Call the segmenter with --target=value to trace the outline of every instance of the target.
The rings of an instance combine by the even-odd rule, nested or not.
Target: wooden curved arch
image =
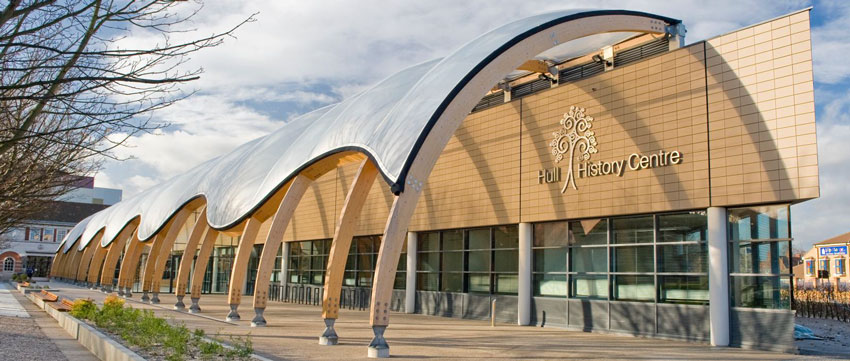
[[[134,238],[135,231],[138,224],[136,221],[127,225],[111,243],[108,247],[109,248],[102,266],[101,269],[100,283],[102,287],[112,287],[115,275],[115,271],[119,257],[121,256],[124,251],[125,245]],[[125,254],[125,262],[127,256]]]
[[[352,240],[362,208],[378,174],[378,170],[370,160],[366,159],[362,163],[350,187],[336,227],[330,250],[326,272],[322,308],[322,317],[326,319],[334,319],[338,318],[341,289],[347,260]]]
[[[416,154],[404,180],[405,190],[395,197],[384,231],[384,237],[380,247],[372,290],[370,309],[370,322],[372,326],[386,327],[389,323],[389,307],[402,244],[422,188],[447,143],[479,99],[484,94],[506,74],[520,66],[529,58],[557,45],[583,37],[600,33],[630,31],[657,34],[664,34],[667,29],[659,25],[659,20],[636,15],[612,14],[582,18],[539,29],[511,46],[482,67],[457,93],[438,118]],[[382,335],[377,334],[375,342],[385,347]]]

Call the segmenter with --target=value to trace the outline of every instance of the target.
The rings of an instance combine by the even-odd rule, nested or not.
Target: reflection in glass
[[[653,301],[655,298],[655,289],[653,276],[637,275],[613,275],[614,289],[614,299],[619,300],[646,301]]]
[[[694,212],[671,214],[658,215],[658,223],[659,227],[658,234],[658,242],[674,242],[703,241],[707,240],[707,217],[705,211],[692,211]]]
[[[707,272],[708,260],[707,247],[706,243],[701,243],[697,244],[688,244],[660,245],[657,247],[658,251],[658,272],[662,272],[703,273]]]
[[[571,248],[570,251],[571,258],[570,263],[570,272],[608,272],[608,264],[607,247],[583,247],[581,248]]]
[[[569,235],[570,246],[593,245],[608,244],[608,223],[607,219],[589,219],[587,220],[569,222],[569,226],[570,230]]]
[[[731,261],[731,273],[738,273],[767,274],[790,274],[790,242],[784,241],[776,242],[732,242],[730,245],[737,247],[730,249]]]
[[[566,297],[567,292],[566,283],[566,275],[562,274],[534,274],[533,281],[534,296]]]
[[[554,272],[566,272],[566,262],[567,248],[549,248],[547,249],[537,249],[533,250],[534,272],[545,272],[549,273]],[[603,261],[606,259],[603,255]]]
[[[545,223],[538,223],[534,225],[534,234],[533,247],[553,247],[566,246],[568,238],[567,231],[568,222],[547,222]]]
[[[709,297],[708,288],[708,278],[704,276],[665,275],[659,276],[660,302],[669,303],[702,304],[708,304]]]
[[[784,277],[764,276],[735,276],[731,277],[732,283],[733,307],[743,307],[777,309],[790,309],[790,284],[789,279]]]
[[[490,275],[486,273],[470,273],[466,275],[467,279],[469,292],[474,293],[490,293]]]
[[[652,243],[654,240],[654,224],[652,216],[643,216],[639,217],[614,218],[612,221],[612,243],[618,244],[633,243]]]
[[[577,298],[602,299],[608,299],[608,281],[606,275],[570,275],[570,297]]]
[[[774,205],[770,206],[749,207],[729,209],[728,213],[730,234],[731,240],[781,239],[790,238],[790,218],[788,205]]]
[[[613,272],[654,272],[654,267],[653,246],[630,246],[628,247],[612,247],[613,265]]]

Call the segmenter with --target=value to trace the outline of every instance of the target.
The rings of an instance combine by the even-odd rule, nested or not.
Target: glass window
[[[607,275],[570,275],[570,297],[578,298],[601,299],[608,299],[608,284]]]
[[[417,290],[424,291],[439,291],[439,273],[428,273],[418,272],[417,275]]]
[[[612,229],[613,235],[612,243],[618,244],[635,243],[650,243],[654,242],[654,222],[652,216],[643,216],[639,217],[614,218],[612,221]]]
[[[820,261],[820,266],[819,270],[829,271],[829,260],[827,259],[823,259],[821,260]]]
[[[30,228],[29,229],[29,240],[32,241],[41,241],[41,228],[38,228],[32,227]]]
[[[442,274],[442,282],[441,291],[446,292],[463,292],[463,273],[451,273],[447,272]]]
[[[708,304],[709,299],[708,286],[708,280],[707,276],[664,275],[659,277],[660,301],[670,303]]]
[[[738,276],[731,278],[732,282],[731,286],[733,297],[733,307],[743,307],[777,309],[790,309],[790,284],[789,279],[785,277],[763,276]]]
[[[468,231],[469,243],[468,249],[472,250],[479,249],[491,249],[490,240],[490,229],[488,228],[486,229],[476,229]]]
[[[613,275],[614,287],[614,299],[620,300],[643,301],[653,301],[655,298],[655,288],[653,276],[637,275]]]
[[[569,223],[570,234],[569,232],[571,246],[591,245],[602,245],[608,243],[608,238],[607,219],[588,219],[590,220],[574,221]]]
[[[54,229],[52,228],[45,228],[43,231],[42,241],[47,242],[54,242]]]
[[[518,273],[518,249],[513,249],[511,250],[494,250],[494,271],[498,273]]]
[[[788,205],[774,205],[772,206],[765,206],[741,208],[729,209],[729,218],[730,240],[741,240],[774,239],[783,239],[790,238],[790,219]]]
[[[500,249],[506,248],[517,249],[518,247],[518,226],[499,226],[493,228],[495,247],[493,248]]]
[[[498,294],[517,294],[518,290],[518,274],[494,274],[495,282],[495,288],[494,292]]]
[[[548,222],[546,223],[539,223],[534,225],[534,234],[533,247],[562,247],[567,245],[568,236],[567,234],[568,222]]]
[[[417,252],[435,251],[439,251],[439,232],[423,232],[418,235],[418,245]]]
[[[57,232],[57,236],[55,241],[60,241],[64,239],[67,233],[67,230],[65,229],[59,229]]]
[[[466,274],[469,292],[474,293],[490,293],[490,273],[469,273],[467,275]]]
[[[570,254],[571,258],[570,263],[570,272],[608,272],[608,262],[607,247],[583,247],[581,248],[570,248]]]
[[[418,253],[417,262],[417,271],[424,272],[438,272],[440,269],[440,254],[436,252],[427,252],[425,253]]]
[[[835,267],[834,266],[835,271],[835,275],[844,275],[845,273],[845,259],[841,258],[838,258],[833,260]]]
[[[554,273],[552,272],[561,273],[566,272],[566,266],[567,248],[545,248],[541,249],[533,249],[534,272],[537,273]],[[607,259],[603,254],[602,260],[603,262]]]
[[[707,240],[707,217],[705,211],[696,211],[685,213],[658,215],[658,222],[659,227],[658,234],[658,242],[678,242],[701,241]]]
[[[552,297],[567,297],[567,263],[569,232],[569,222],[547,222],[534,224],[533,255],[533,296]],[[585,233],[580,228],[575,228],[582,233],[583,238]],[[605,240],[607,244],[607,233]],[[576,227],[581,227],[581,223]]]
[[[442,231],[442,250],[445,251],[459,250],[463,250],[463,232],[460,230],[454,230],[450,231]]]
[[[533,280],[534,296],[565,297],[567,296],[566,279],[566,275],[562,274],[534,274]]]
[[[761,274],[790,274],[790,242],[786,241],[769,241],[767,242],[733,242],[732,245],[738,245],[734,248],[730,249],[731,263],[731,273],[738,273]]]
[[[463,252],[444,252],[442,262],[442,272],[463,272]]]
[[[642,272],[640,273],[654,272],[654,267],[653,246],[636,246],[634,247],[612,247],[613,267],[613,272]]]
[[[490,272],[490,261],[491,251],[468,251],[468,272]]]
[[[805,264],[806,275],[810,275],[810,276],[815,274],[814,269],[814,260],[807,260],[806,259]]]
[[[673,273],[673,272],[684,273],[706,273],[708,264],[707,244],[703,243],[691,244],[658,245],[658,272]]]

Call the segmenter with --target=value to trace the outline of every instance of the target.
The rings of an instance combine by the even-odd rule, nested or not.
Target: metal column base
[[[133,296],[133,294],[130,287],[126,287],[128,288],[125,288],[124,296],[127,298],[132,298]]]
[[[189,309],[189,313],[196,314],[194,313],[199,313],[201,312],[201,308],[199,306],[198,301],[199,303],[199,298],[191,298],[191,305]]]
[[[263,316],[264,308],[254,308],[255,314],[256,314],[254,318],[251,322],[251,327],[264,327],[268,324],[267,323]]]
[[[226,321],[238,321],[241,319],[240,316],[237,311],[239,305],[237,304],[231,304],[230,307],[230,311],[226,317]]]
[[[326,327],[323,333],[320,337],[319,342],[320,345],[338,345],[338,336],[334,328],[335,319],[329,318],[325,318],[324,321]]]
[[[158,294],[159,293],[156,292],[152,293],[152,298],[151,296],[150,303],[153,304],[159,304],[160,302],[160,298],[159,300]]]
[[[124,291],[122,287],[118,287],[116,292],[118,296],[124,296]],[[101,289],[105,289],[105,287],[101,287]]]
[[[368,347],[368,358],[388,358],[390,355],[389,350],[389,346],[383,336],[387,326],[372,326],[373,330],[374,336],[370,343]]]
[[[174,306],[174,309],[180,311],[184,311],[185,309],[185,305],[183,302],[184,295],[179,295],[177,297],[176,295],[177,301]]]
[[[147,291],[143,291],[143,294],[140,300],[143,302],[149,302],[150,300],[150,298]]]

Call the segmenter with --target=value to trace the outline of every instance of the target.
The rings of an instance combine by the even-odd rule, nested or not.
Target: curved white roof
[[[246,143],[229,153],[205,162],[182,174],[95,214],[75,226],[59,247],[67,253],[79,237],[78,250],[86,247],[100,229],[106,228],[100,246],[107,246],[129,222],[139,216],[138,239],[146,240],[153,236],[182,206],[198,197],[206,197],[208,224],[217,229],[230,228],[245,219],[286,182],[303,169],[330,154],[351,150],[360,151],[372,159],[395,193],[402,192],[405,175],[421,144],[443,111],[456,95],[479,70],[508,48],[527,37],[551,26],[577,19],[605,15],[634,15],[658,20],[668,24],[679,24],[678,20],[651,14],[621,10],[571,11],[541,14],[509,23],[476,38],[442,59],[435,59],[400,71],[367,90],[342,102],[313,111],[290,121],[273,133]]]

